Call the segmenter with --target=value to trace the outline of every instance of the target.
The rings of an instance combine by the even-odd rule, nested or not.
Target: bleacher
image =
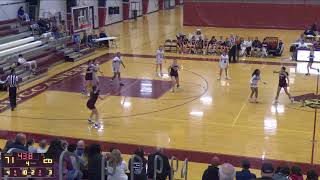
[[[36,34],[32,32],[30,26],[31,22],[21,22],[16,19],[10,19],[12,20],[0,21],[0,80],[4,80],[10,72],[10,68],[15,68],[21,82],[26,83],[39,78],[46,74],[49,68],[65,61],[74,62],[87,56],[94,52],[94,49],[83,45],[77,47],[72,43],[70,35],[54,39],[51,32],[45,33],[47,35]],[[22,54],[27,61],[35,61],[37,65],[36,69],[28,70],[21,66],[17,66],[18,54]]]

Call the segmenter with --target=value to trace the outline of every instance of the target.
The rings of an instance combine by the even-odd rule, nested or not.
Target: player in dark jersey
[[[92,88],[93,72],[92,62],[93,61],[89,60],[88,63],[85,73],[84,81],[85,79],[84,89],[82,90],[82,94],[87,94],[87,96],[90,96],[91,88]]]
[[[168,71],[170,76],[172,80],[172,92],[174,92],[175,87],[175,85],[178,89],[180,85],[179,82],[179,75],[178,71],[180,70],[180,67],[177,62],[177,59],[174,59],[172,64],[173,65],[169,66]]]
[[[289,86],[289,76],[288,72],[287,72],[285,67],[282,67],[280,71],[274,71],[274,73],[278,73],[279,75],[279,82],[276,96],[275,101],[274,103],[278,103],[278,99],[281,89],[283,88],[285,92],[288,96],[292,103],[294,100],[291,95],[288,91],[287,87]]]
[[[310,76],[310,69],[313,69],[318,71],[319,73],[319,69],[313,68],[312,65],[314,61],[314,51],[315,50],[311,49],[309,57],[309,61],[307,66],[307,70],[308,74],[307,72],[306,76]]]
[[[95,106],[96,100],[97,102],[98,98],[102,100],[104,99],[104,98],[100,96],[100,90],[96,87],[98,86],[93,86],[91,91],[89,100],[87,102],[87,108],[91,110],[91,113],[89,118],[88,121],[89,124],[94,124],[94,127],[98,128],[100,127],[99,120],[99,114]],[[95,115],[95,122],[93,119]]]

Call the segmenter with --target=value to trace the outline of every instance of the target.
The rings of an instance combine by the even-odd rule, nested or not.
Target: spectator
[[[25,67],[27,71],[28,70],[33,70],[37,68],[37,64],[36,61],[28,61],[24,58],[22,54],[19,54],[18,57],[18,61],[17,65],[19,66],[21,65]]]
[[[219,180],[234,180],[235,176],[235,169],[231,164],[227,163],[223,164],[222,164],[219,169]]]
[[[79,140],[77,143],[76,150],[76,152],[75,152],[77,156],[79,156],[81,159],[83,157],[85,148],[85,144],[83,140]]]
[[[25,146],[26,142],[26,135],[21,133],[20,133],[18,134],[17,134],[14,142],[8,145],[7,150],[8,148],[7,153],[18,152],[28,152],[28,148]]]
[[[115,149],[111,152],[110,157],[110,158],[107,165],[108,174],[108,180],[127,180],[128,178],[128,176],[126,174],[127,170],[128,171],[126,163],[122,158],[121,156],[121,152],[117,149]]]
[[[259,53],[262,47],[262,43],[261,42],[258,38],[257,36],[254,41],[252,43],[252,47],[253,53],[252,51],[253,56],[259,56]]]
[[[59,29],[58,27],[60,34],[61,32],[62,37],[66,32],[66,27],[65,22],[63,19],[59,25]]]
[[[304,32],[304,35],[308,36],[312,35],[310,36],[316,36],[315,32],[310,28],[310,29],[307,27]]]
[[[61,154],[64,150],[62,147],[62,141],[59,139],[53,139],[55,140],[51,141],[50,145],[46,153],[48,157],[49,157],[55,160],[56,161],[58,161]]]
[[[247,160],[243,160],[242,163],[242,170],[237,172],[236,173],[236,180],[247,180],[256,179],[256,175],[250,172],[250,162]]]
[[[108,37],[104,30],[102,29],[100,29],[99,38],[104,38]],[[104,41],[100,42],[100,46],[101,48],[104,44],[106,47],[109,47],[109,41]]]
[[[27,147],[29,152],[32,153],[36,153],[37,151],[37,149],[33,146],[34,144],[34,139],[28,139],[26,144],[26,148]]]
[[[287,166],[280,166],[279,171],[274,174],[273,177],[274,180],[288,180],[288,178],[290,174],[290,168]]]
[[[307,48],[308,47],[304,40],[301,40],[301,42],[299,42],[298,47],[299,48]]]
[[[210,165],[208,167],[204,172],[202,176],[202,180],[219,180],[219,167],[218,167],[220,164],[220,159],[216,156],[212,158],[211,161]]]
[[[300,167],[294,166],[291,167],[291,172],[290,176],[291,180],[303,180],[303,175],[302,175]]]
[[[79,170],[81,169],[77,169],[78,165],[77,167],[77,158],[76,158],[73,156],[69,156],[70,160],[72,166],[69,168],[73,168],[71,169],[69,169],[67,173],[67,179],[75,179],[77,177],[82,177],[83,175],[81,171]],[[73,153],[71,154],[76,155],[75,153],[77,146],[76,144],[69,144],[67,148],[68,152]]]
[[[316,22],[311,25],[311,29],[313,32],[317,32],[318,30],[317,26],[317,22]]]
[[[261,169],[261,177],[256,179],[260,180],[273,180],[274,168],[272,164],[270,163],[263,163]]]
[[[318,175],[315,170],[309,170],[307,173],[307,175],[306,180],[318,180]]]
[[[26,13],[25,12],[22,6],[18,9],[18,18],[22,21],[30,21],[29,15]]]
[[[8,148],[12,143],[13,145],[14,141],[9,139],[10,140],[7,140],[5,145],[2,151],[4,153],[6,153],[9,149]]]
[[[37,149],[37,153],[46,153],[47,151],[47,141],[45,140],[41,140],[39,143],[39,148]]]
[[[102,159],[101,148],[99,144],[90,144],[88,148],[88,179],[91,180],[96,180],[101,179],[101,163]]]
[[[281,56],[283,52],[284,48],[284,44],[283,44],[282,40],[279,40],[275,54],[275,56]]]
[[[61,140],[63,150],[67,150],[68,144],[69,143],[65,140]]]
[[[134,179],[137,180],[147,180],[146,169],[147,160],[145,159],[144,154],[144,150],[141,148],[137,148],[139,149],[135,150],[134,154],[140,158],[129,159],[129,165],[128,165],[130,173],[134,172]],[[134,170],[132,171],[131,172],[131,167]],[[128,176],[131,177],[131,174]],[[130,166],[134,165],[133,166],[133,167]]]
[[[167,156],[163,154],[163,150],[161,148],[157,148],[157,151],[154,153],[149,155],[148,157],[148,161],[147,166],[148,164],[147,174],[149,179],[153,179],[154,173],[154,164],[155,156],[157,155],[161,157],[159,158],[162,158],[163,165],[163,169],[161,173],[157,173],[157,180],[166,180],[166,179],[169,175],[169,180],[170,178],[170,172],[171,170],[168,158]],[[157,161],[157,166],[160,167],[160,161]]]

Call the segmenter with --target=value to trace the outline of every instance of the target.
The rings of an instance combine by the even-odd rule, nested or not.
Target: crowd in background
[[[217,55],[221,55],[225,51],[229,53],[229,57],[234,55],[237,57],[245,56],[250,57],[250,56],[257,57],[266,57],[270,55],[279,56],[282,54],[284,47],[282,40],[277,40],[276,43],[277,43],[276,47],[271,47],[269,42],[267,38],[265,38],[261,42],[258,37],[252,38],[254,37],[249,37],[246,39],[237,35],[232,34],[228,37],[224,38],[225,37],[221,36],[217,38],[213,35],[210,40],[206,35],[202,34],[201,30],[197,29],[195,33],[187,35],[180,33],[177,34],[178,53],[196,54]]]
[[[111,180],[129,180],[132,172],[135,180],[142,180],[153,179],[155,160],[159,168],[161,161],[154,158],[158,156],[162,159],[163,167],[162,172],[157,173],[157,180],[165,180],[171,176],[171,169],[169,159],[165,154],[161,148],[159,148],[154,152],[146,156],[142,148],[138,148],[132,153],[136,156],[130,158],[129,162],[124,161],[120,150],[115,148],[110,148],[108,152],[103,152],[101,146],[95,143],[87,145],[84,140],[80,140],[75,144],[69,144],[66,140],[60,139],[54,139],[48,144],[45,139],[40,141],[38,147],[35,146],[35,141],[32,139],[27,139],[25,134],[20,133],[16,135],[15,140],[7,140],[5,147],[2,149],[2,153],[26,152],[35,153],[45,153],[46,157],[54,159],[55,177],[58,177],[58,167],[60,155],[65,151],[73,154],[75,156],[64,156],[64,167],[63,171],[65,179],[83,179],[96,180],[101,179],[101,170],[105,169],[106,179]],[[255,179],[264,180],[304,180],[300,167],[283,165],[276,168],[270,163],[263,163],[261,167],[261,174],[259,175],[254,174],[250,171],[251,163],[247,160],[242,160],[242,168],[240,171],[236,171],[234,166],[229,163],[221,163],[220,158],[216,156],[212,158],[208,168],[203,171],[202,180],[251,180]],[[318,175],[316,171],[311,169],[307,173],[306,180],[318,180]],[[105,160],[105,167],[101,168],[103,157]],[[80,168],[77,168],[76,162],[80,162]]]

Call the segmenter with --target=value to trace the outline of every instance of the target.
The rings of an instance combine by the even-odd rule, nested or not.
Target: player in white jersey
[[[252,74],[252,78],[250,80],[250,86],[251,90],[250,99],[249,101],[253,103],[254,101],[254,103],[258,103],[258,99],[257,101],[258,95],[258,83],[261,79],[260,74],[261,73],[259,69],[255,69],[253,73]],[[262,81],[265,85],[267,83],[263,81]],[[253,99],[253,97],[255,94],[255,99]]]
[[[122,65],[125,69],[125,66],[121,59],[120,54],[120,52],[117,52],[115,57],[113,58],[112,63],[112,70],[114,74],[111,80],[112,81],[117,77],[118,77],[120,85],[121,86],[123,86],[124,85],[121,80],[120,70],[121,66]]]
[[[99,71],[102,76],[103,74],[103,73],[100,69],[99,62],[97,60],[93,60],[92,64],[91,65],[93,80],[93,86],[95,86],[99,87],[99,83],[100,83],[98,75],[98,73]]]
[[[163,75],[162,70],[162,64],[165,57],[164,56],[164,51],[162,46],[160,46],[158,50],[157,48],[156,55],[156,75],[159,75],[158,70],[159,68],[160,70],[160,76],[161,76]]]
[[[225,73],[225,77],[226,76],[225,78],[228,80],[231,78],[228,75],[229,60],[229,56],[228,56],[226,51],[224,51],[221,56],[219,61],[219,65],[220,69],[218,80],[222,79],[221,78],[221,76],[224,69]]]

